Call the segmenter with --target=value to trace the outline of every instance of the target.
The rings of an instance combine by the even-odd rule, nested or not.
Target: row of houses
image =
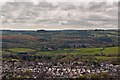
[[[115,77],[116,76],[118,76],[119,69],[117,68],[120,68],[120,65],[114,65],[108,62],[102,63],[99,64],[101,65],[96,67],[94,64],[88,65],[90,66],[86,65],[80,64],[75,65],[74,62],[67,63],[63,62],[65,63],[56,62],[58,63],[50,62],[41,62],[25,61],[22,62],[18,61],[13,62],[9,61],[3,61],[3,66],[2,73],[3,71],[2,77],[7,77],[5,78],[12,77],[26,77],[24,76],[31,78],[29,77],[36,78],[40,77],[47,78],[76,78],[80,76],[92,74],[108,73],[108,74]]]

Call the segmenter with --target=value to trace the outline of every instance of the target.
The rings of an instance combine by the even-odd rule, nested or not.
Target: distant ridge
[[[5,29],[1,29],[0,31],[20,31],[18,32],[22,31],[20,32],[28,31],[32,31],[43,32],[56,31],[105,31],[103,30],[107,31],[105,30],[110,31],[111,31],[115,30],[120,31],[120,29],[94,29],[82,30],[69,29],[59,30],[43,30],[45,29],[37,30],[14,30],[10,29],[12,30],[8,29],[3,30]]]

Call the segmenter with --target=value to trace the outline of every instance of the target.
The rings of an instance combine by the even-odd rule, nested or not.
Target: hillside
[[[6,30],[2,31],[2,36],[0,36],[1,40],[2,38],[3,50],[5,49],[14,48],[26,48],[33,49],[37,51],[45,51],[54,50],[58,50],[66,48],[94,48],[113,47],[118,46],[118,35],[119,37],[117,30],[66,30],[50,31],[41,30],[35,31],[15,31]]]

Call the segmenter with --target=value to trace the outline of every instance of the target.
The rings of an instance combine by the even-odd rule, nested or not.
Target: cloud
[[[18,26],[21,24],[24,25],[22,24],[28,25],[29,23],[28,29],[30,28],[29,26],[42,25],[37,27],[41,28],[39,27],[46,25],[46,29],[51,26],[51,29],[53,29],[52,25],[53,26],[58,26],[59,24],[59,30],[61,25],[61,30],[63,26],[67,28],[69,28],[69,26],[76,29],[79,28],[105,28],[117,28],[117,12],[118,12],[117,8],[117,3],[115,2],[110,3],[108,2],[89,2],[91,3],[81,2],[78,3],[74,2],[40,2],[35,4],[31,2],[9,2],[2,6],[2,9],[0,13],[2,20],[3,26],[6,27],[3,25],[11,25],[13,26],[15,23],[15,26]],[[8,26],[11,28],[11,29],[15,27]],[[55,28],[58,29],[58,27]],[[30,25],[31,24],[33,25]],[[16,27],[17,28],[19,27]],[[24,27],[23,28],[24,30]]]

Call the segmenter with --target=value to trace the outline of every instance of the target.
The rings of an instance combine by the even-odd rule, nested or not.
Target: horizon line
[[[2,31],[6,30],[7,32],[7,30],[16,31],[36,31],[40,30],[51,31],[56,31],[69,30],[120,30],[115,28],[116,29],[99,29],[95,28],[97,29],[0,29],[0,31]]]

